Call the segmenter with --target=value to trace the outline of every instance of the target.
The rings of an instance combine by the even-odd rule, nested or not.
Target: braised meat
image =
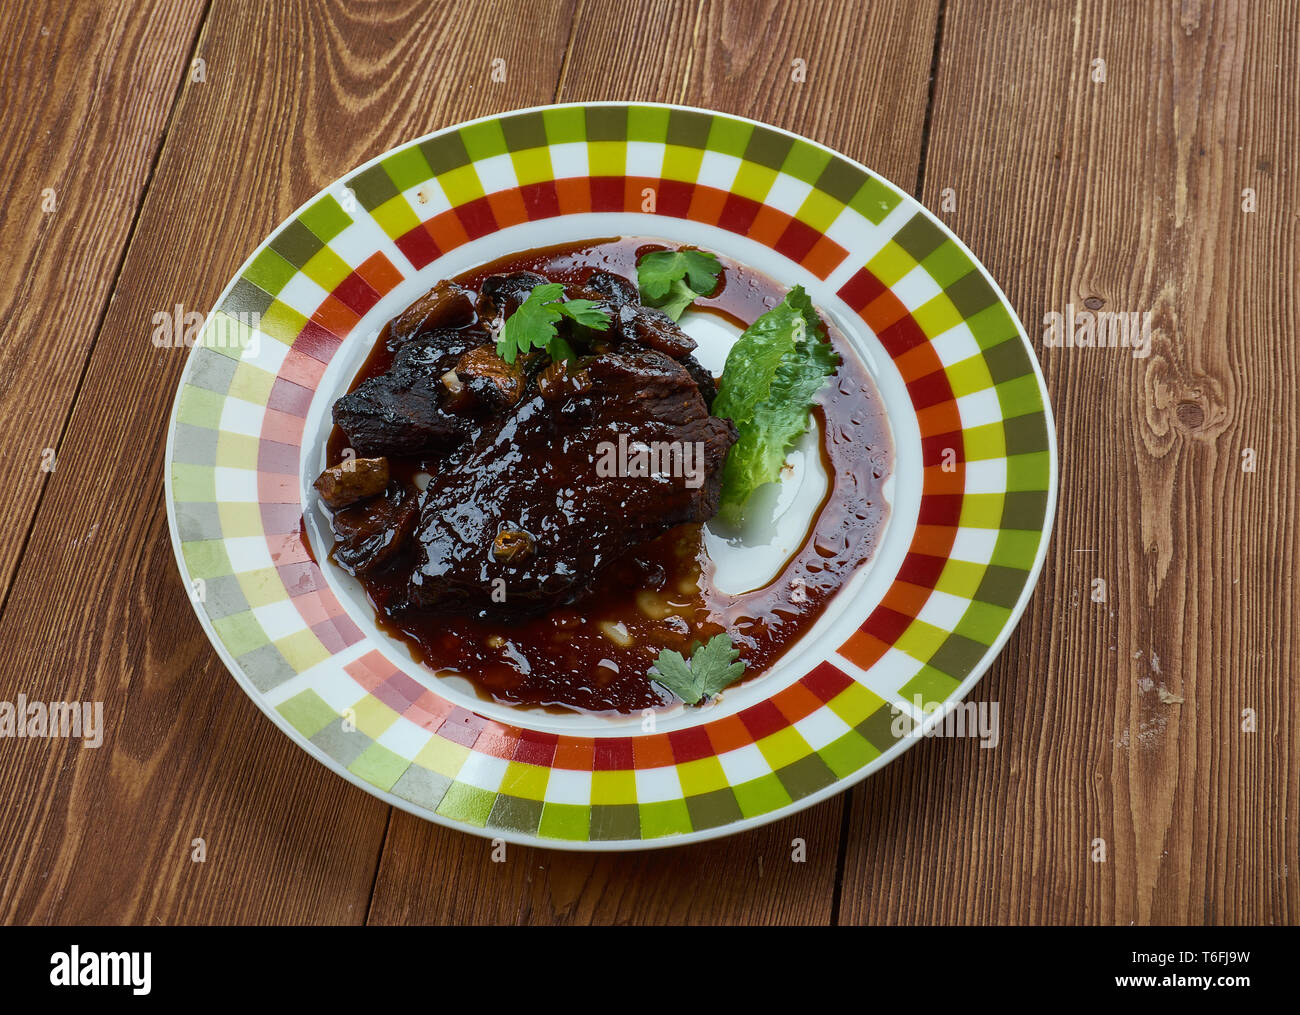
[[[681,363],[696,382],[702,397],[707,407],[712,410],[713,403],[718,391],[717,382],[711,373],[692,355],[687,355],[681,359]]]
[[[477,404],[490,411],[503,411],[515,405],[523,395],[526,378],[522,362],[507,363],[489,343],[471,349],[458,359],[454,367],[455,383],[464,385]]]
[[[534,272],[520,271],[506,274],[492,276],[485,280],[481,288],[479,303],[479,312],[486,319],[509,317],[527,298],[535,287],[548,281],[545,277]]]
[[[653,348],[675,359],[683,359],[694,351],[696,344],[668,315],[659,310],[640,305],[637,289],[630,281],[608,271],[594,271],[580,287],[575,287],[570,295],[594,300],[612,318],[611,337],[617,343],[631,343]]]
[[[353,448],[360,454],[368,457],[418,454],[451,447],[464,439],[467,431],[465,419],[444,410],[439,403],[439,375],[426,367],[395,366],[390,372],[364,382],[357,390],[336,401],[333,412],[334,421],[346,434]]]
[[[471,292],[452,281],[442,280],[390,322],[388,343],[391,350],[407,342],[424,336],[435,330],[458,328],[472,323],[475,319],[475,308]]]
[[[730,421],[710,416],[695,379],[681,364],[653,349],[624,347],[592,358],[569,386],[534,393],[450,459],[424,492],[416,537],[419,547],[410,582],[411,602],[426,608],[477,606],[489,610],[503,606],[511,612],[525,612],[576,599],[588,584],[625,551],[680,524],[707,520],[716,512],[724,457],[737,436]]]
[[[389,466],[386,458],[350,458],[337,465],[325,468],[314,484],[324,503],[332,509],[339,509],[376,495],[383,491],[389,483]]]
[[[360,455],[370,457],[420,454],[447,449],[463,441],[468,433],[468,420],[445,407],[448,385],[443,379],[460,357],[486,340],[486,333],[477,329],[439,329],[408,341],[398,349],[389,372],[368,379],[333,405],[333,420],[347,436],[351,446]]]
[[[414,492],[402,484],[394,482],[389,484],[383,496],[374,498],[336,512],[331,520],[336,541],[333,553],[333,559],[353,575],[367,575],[379,570],[400,552],[411,535],[418,517],[418,504]]]
[[[382,614],[392,619],[438,615],[520,618],[579,601],[614,563],[680,525],[707,521],[717,511],[724,460],[737,435],[731,422],[708,414],[717,386],[692,354],[696,344],[665,313],[640,305],[635,284],[603,269],[564,285],[563,299],[589,299],[608,317],[607,325],[557,314],[556,346],[518,348],[508,363],[496,348],[508,320],[547,277],[525,269],[483,276],[472,288],[455,281],[440,282],[388,324],[382,344],[383,369],[373,370],[332,408],[334,421],[356,456],[327,468],[316,483],[324,504],[333,509],[334,561],[365,582]]]
[[[598,270],[591,273],[583,284],[583,288],[594,294],[596,298],[606,301],[613,307],[620,307],[626,305],[636,305],[640,302],[637,288],[631,281],[611,272]]]
[[[675,359],[681,359],[693,352],[697,344],[668,315],[654,308],[644,307],[635,308],[626,305],[619,309],[616,326],[623,342],[643,345],[655,349]]]

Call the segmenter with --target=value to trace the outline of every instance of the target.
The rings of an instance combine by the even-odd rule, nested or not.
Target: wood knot
[[[1182,375],[1177,367],[1156,353],[1148,361],[1142,378],[1143,388],[1140,400],[1144,425],[1143,440],[1149,452],[1158,457],[1169,451],[1180,437],[1213,442],[1229,424],[1230,412],[1220,383],[1214,377],[1201,374]]]
[[[1205,418],[1205,410],[1198,402],[1187,400],[1178,403],[1175,410],[1176,417],[1180,425],[1185,429],[1191,431],[1199,430],[1203,426]]]

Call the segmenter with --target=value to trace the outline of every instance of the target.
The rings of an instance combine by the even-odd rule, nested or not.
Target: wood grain
[[[974,698],[1000,702],[1003,739],[994,751],[972,743],[929,741],[856,792],[842,916],[853,922],[1237,923],[1295,921],[1300,911],[1296,813],[1300,733],[1296,715],[1295,495],[1296,489],[1297,182],[1300,37],[1286,4],[1025,5],[1011,18],[1002,6],[956,0],[947,5],[925,178],[925,201],[935,208],[950,187],[957,206],[947,219],[1002,282],[1039,348],[1056,411],[1062,466],[1057,531],[1033,605]],[[1044,313],[1094,307],[1153,314],[1153,353],[1145,360],[1120,349],[1041,349]],[[1258,733],[1242,732],[1242,710],[1258,714]],[[1256,472],[1241,469],[1246,447],[1255,449]],[[1106,602],[1091,600],[1096,578],[1106,582]],[[1242,211],[1247,187],[1257,194],[1256,211]],[[1105,82],[1091,78],[1096,58],[1105,60]],[[1105,840],[1106,862],[1093,862],[1096,839]]]
[[[134,3],[94,5],[10,3],[1,12],[0,107],[0,242],[11,270],[0,279],[0,484],[0,698],[102,700],[109,729],[101,749],[42,739],[0,741],[0,921],[23,922],[652,923],[1295,923],[1300,916],[1300,733],[1296,697],[1297,295],[1300,33],[1287,3],[930,2],[643,2],[342,3]],[[497,864],[487,843],[392,810],[327,772],[266,721],[225,671],[198,625],[176,575],[162,503],[163,435],[184,356],[149,344],[151,315],[177,304],[205,311],[248,252],[296,206],[344,172],[401,141],[470,117],[557,100],[668,100],[760,118],[824,142],[912,189],[945,218],[1002,283],[1039,349],[1058,420],[1063,492],[1047,564],[1028,613],[973,697],[1000,703],[1001,745],[984,751],[972,740],[928,740],[847,794],[754,832],[698,847],[607,856],[511,847]],[[1087,302],[1101,309],[1152,313],[1155,351],[1041,349],[1042,314]],[[39,472],[41,448],[57,448],[57,472]],[[53,186],[59,210],[41,214],[41,190]],[[192,56],[205,59],[205,82],[186,78]],[[206,863],[191,860],[194,839],[206,840]],[[1089,77],[1096,57],[1107,61],[1104,83]],[[1242,710],[1254,710],[1257,732],[1242,732]]]
[[[9,741],[0,754],[0,885],[0,914],[12,922],[118,921],[359,922],[364,918],[389,808],[327,772],[259,715],[212,652],[176,577],[161,494],[166,423],[185,351],[154,348],[149,339],[151,316],[177,303],[206,310],[246,255],[288,212],[347,170],[400,141],[496,109],[551,99],[569,22],[569,7],[556,3],[540,48],[512,33],[508,19],[463,6],[281,4],[273,20],[257,5],[214,5],[196,46],[207,65],[205,84],[186,83],[70,422],[0,626],[2,698],[103,700],[108,729],[104,745],[95,751],[47,741]],[[511,92],[490,87],[490,60],[498,55],[519,71]],[[190,842],[207,839],[208,861],[192,863]]]
[[[13,1],[0,7],[0,179],[0,245],[7,269],[0,276],[0,484],[6,495],[0,502],[0,604],[8,589],[51,465],[55,468],[64,428],[167,123],[202,11],[200,0],[84,4]]]
[[[558,96],[559,101],[624,98],[679,102],[765,119],[835,145],[907,180],[916,176],[935,14],[934,6],[899,3],[836,6],[785,3],[724,5],[585,3],[580,6]],[[371,923],[447,922],[534,923],[830,923],[834,912],[844,802],[838,798],[761,829],[719,842],[620,856],[509,848],[506,863],[493,862],[490,845],[398,812],[393,816],[370,912]],[[793,59],[807,60],[807,81],[791,81]],[[795,862],[796,838],[802,841],[806,859]]]

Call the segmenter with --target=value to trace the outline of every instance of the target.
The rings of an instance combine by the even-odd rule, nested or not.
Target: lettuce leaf
[[[802,286],[796,286],[779,305],[763,315],[740,337],[727,359],[712,410],[714,416],[731,418],[740,435],[725,461],[719,514],[723,521],[734,526],[743,523],[745,502],[761,487],[779,479],[788,451],[808,428],[814,397],[838,365],[840,358],[823,336],[824,328]]]

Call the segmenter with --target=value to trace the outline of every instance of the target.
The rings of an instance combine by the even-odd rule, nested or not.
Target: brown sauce
[[[691,643],[727,631],[747,665],[744,681],[764,673],[817,620],[834,594],[873,553],[889,511],[880,489],[891,471],[892,446],[882,404],[868,373],[846,340],[828,324],[830,338],[842,363],[818,396],[814,414],[821,429],[823,464],[830,486],[803,543],[768,585],[739,595],[728,595],[713,587],[713,564],[705,553],[700,525],[683,525],[633,549],[601,575],[581,602],[529,618],[506,621],[443,613],[394,621],[385,614],[385,604],[397,600],[407,571],[400,564],[363,582],[382,629],[408,644],[413,656],[433,669],[467,677],[487,700],[591,713],[626,713],[673,704],[676,698],[646,675],[661,649],[670,647],[688,655]],[[582,283],[593,270],[605,269],[635,281],[638,256],[667,245],[638,237],[589,241],[527,251],[462,273],[454,280],[474,291],[491,274],[530,270],[567,284]],[[743,329],[784,298],[787,288],[743,265],[720,257],[724,269],[719,292],[692,308],[717,315]],[[391,366],[386,327],[351,388]],[[393,477],[409,483],[422,472],[436,473],[438,461],[392,458]],[[327,446],[327,465],[341,462],[348,438],[335,426]]]

